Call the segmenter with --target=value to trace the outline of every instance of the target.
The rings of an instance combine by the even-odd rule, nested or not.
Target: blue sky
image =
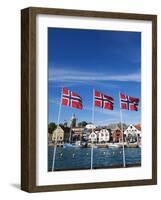
[[[61,88],[66,87],[80,95],[83,100],[83,110],[75,109],[66,106],[62,106],[60,121],[62,124],[66,119],[68,123],[73,112],[79,121],[84,120],[91,123],[92,113],[92,108],[93,88],[105,94],[113,97],[115,102],[113,111],[101,109],[102,108],[95,108],[95,125],[105,125],[111,123],[120,122],[119,107],[119,91],[134,97],[140,98],[141,94],[141,32],[135,32],[92,30],[73,29],[61,28],[48,28],[48,122],[57,122],[58,109],[60,100]],[[133,123],[137,123],[141,121],[140,111],[133,111],[123,110],[123,121],[128,124]],[[141,109],[141,101],[139,106]]]

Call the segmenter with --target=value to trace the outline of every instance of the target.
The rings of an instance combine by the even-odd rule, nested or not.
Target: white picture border
[[[37,74],[36,81],[36,95],[37,99],[36,106],[37,113],[36,114],[36,155],[36,186],[47,185],[70,184],[83,183],[103,182],[118,181],[133,180],[152,179],[152,103],[152,22],[139,20],[130,20],[101,18],[60,16],[54,15],[45,15],[41,14],[36,16],[36,68]],[[87,29],[129,31],[141,32],[141,92],[142,106],[141,104],[142,112],[141,118],[142,132],[142,146],[141,167],[125,168],[107,169],[68,171],[48,172],[47,159],[48,161],[48,150],[47,146],[48,142],[47,132],[48,128],[48,94],[47,96],[48,86],[48,27],[78,28]]]

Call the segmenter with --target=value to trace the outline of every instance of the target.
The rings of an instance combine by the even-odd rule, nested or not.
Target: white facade
[[[55,142],[59,143],[63,143],[64,137],[64,131],[60,126],[56,126],[58,127],[53,131],[52,136],[52,141]]]
[[[130,125],[124,132],[124,133],[126,136],[126,140],[129,142],[137,142],[138,138],[139,136],[140,138],[141,132],[141,131],[136,128],[134,127],[136,126]]]
[[[89,136],[89,140],[92,142],[97,142],[97,134],[94,132],[92,132]]]
[[[98,135],[98,139],[99,143],[104,142],[108,142],[110,139],[110,134],[108,130],[107,129],[103,129],[99,131]]]

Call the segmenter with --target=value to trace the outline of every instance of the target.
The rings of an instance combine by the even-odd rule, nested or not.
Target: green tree
[[[52,122],[48,124],[48,133],[52,134],[52,133],[56,128],[57,127],[55,123]]]
[[[64,124],[60,123],[59,125],[63,130],[64,128]]]
[[[87,124],[87,122],[85,121],[80,122],[78,123],[78,127],[82,127],[82,128],[86,126]]]

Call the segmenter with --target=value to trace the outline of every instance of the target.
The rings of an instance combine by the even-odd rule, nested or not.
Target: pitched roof
[[[141,124],[137,124],[133,126],[138,130],[141,131]]]
[[[57,126],[55,130],[52,132],[55,132],[59,130],[62,131],[64,131],[62,127],[61,126]]]

